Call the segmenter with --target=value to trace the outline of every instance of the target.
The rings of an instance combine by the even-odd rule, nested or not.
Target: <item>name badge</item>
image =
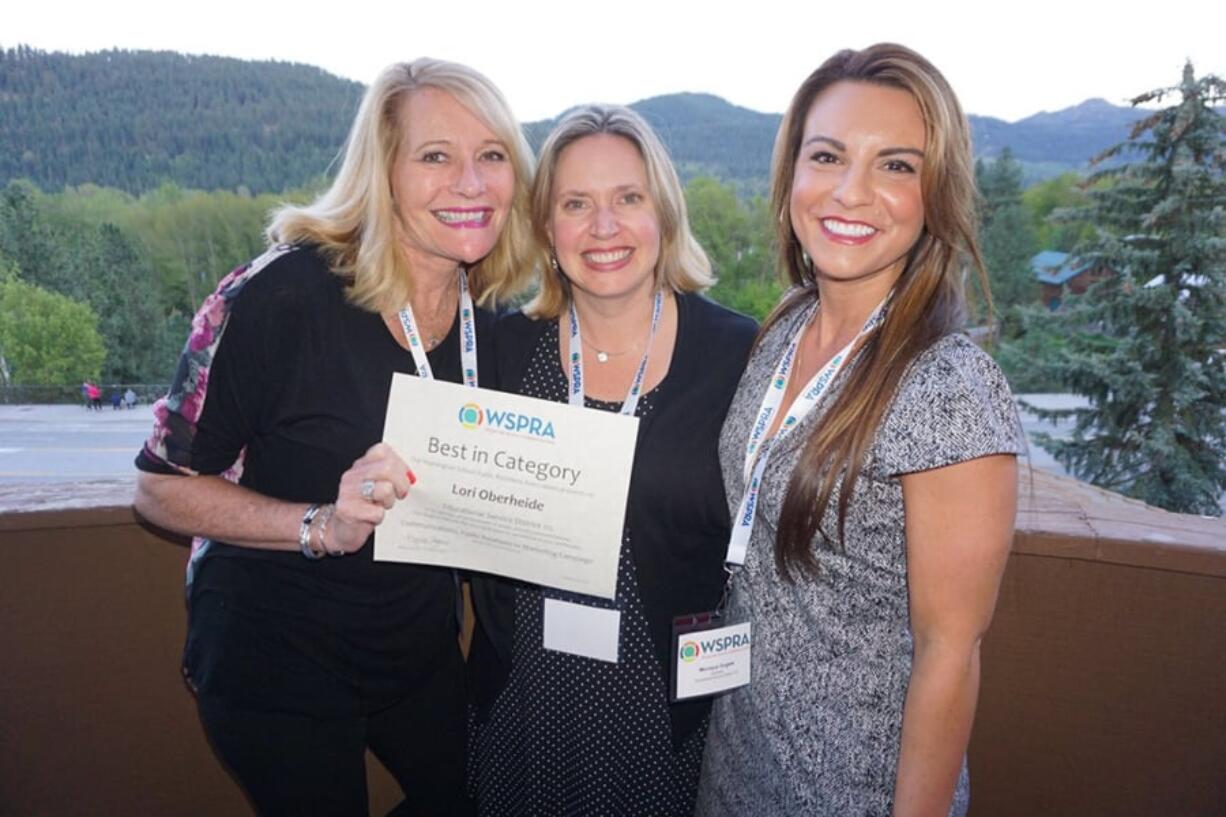
[[[559,600],[546,598],[544,604],[543,648],[613,663],[618,661],[620,610],[592,607]]]
[[[672,700],[681,701],[717,694],[749,684],[751,679],[751,626],[750,622],[721,626],[722,617],[719,612],[679,617],[674,620],[673,681]]]

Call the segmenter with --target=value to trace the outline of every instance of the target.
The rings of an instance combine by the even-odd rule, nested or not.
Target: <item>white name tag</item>
[[[544,621],[543,648],[569,653],[617,664],[619,639],[620,611],[593,607],[547,598],[544,602]]]
[[[682,633],[676,637],[675,648],[676,681],[675,701],[715,694],[749,684],[751,679],[751,623],[746,623]]]

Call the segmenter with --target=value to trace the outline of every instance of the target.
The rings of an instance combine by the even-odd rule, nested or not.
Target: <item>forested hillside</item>
[[[0,343],[0,382],[35,383],[91,376],[109,382],[165,380],[169,375],[191,314],[222,274],[260,251],[268,212],[284,201],[309,199],[341,144],[362,88],[309,66],[148,52],[110,52],[80,56],[44,53],[21,47],[0,52]],[[684,93],[646,99],[634,105],[660,131],[685,179],[694,231],[710,254],[721,283],[712,294],[746,313],[763,316],[778,296],[765,194],[771,147],[780,117],[734,106],[710,94]],[[1018,276],[1026,283],[1029,246],[1071,250],[1083,225],[1048,226],[1045,214],[1077,201],[1076,177],[1069,175],[1027,189],[1024,221],[1033,225],[1033,236],[1002,227],[1004,260],[993,259],[994,282],[1003,296]],[[1040,114],[1026,121],[1033,132],[1067,131],[1068,142],[1083,152],[1116,138],[1133,112],[1094,102],[1057,114]],[[1014,143],[1016,184],[1031,170],[1024,159],[1037,156],[1061,168],[1060,140],[1027,141],[1024,132],[997,120],[975,120],[980,145],[992,153]],[[95,339],[69,341],[66,330],[51,333],[64,341],[60,358],[47,354],[47,326],[69,326]],[[554,122],[527,123],[529,140],[538,145]]]
[[[631,106],[652,124],[668,147],[682,177],[686,180],[701,176],[713,176],[733,183],[744,192],[765,192],[773,140],[781,118],[779,114],[766,114],[733,105],[716,96],[696,93],[678,93],[637,101]],[[558,119],[529,123],[524,127],[533,146],[538,147]]]
[[[13,178],[27,178],[49,193],[87,182],[139,194],[169,182],[185,188],[263,193],[303,186],[322,175],[338,151],[363,88],[308,65],[185,55],[169,52],[112,51],[76,56],[18,47],[0,50],[0,186]],[[731,184],[743,195],[764,192],[778,116],[745,109],[708,94],[678,93],[643,100],[633,104],[661,133],[685,180],[709,174]],[[1079,168],[1094,154],[1124,137],[1137,112],[1099,99],[1061,111],[1037,114],[1014,124],[987,117],[970,116],[978,155],[992,158],[1010,146],[1028,183]],[[525,130],[535,146],[543,139],[554,120],[526,123]]]
[[[14,178],[29,178],[45,190],[57,191],[68,185],[91,183],[139,193],[169,181],[194,189],[246,189],[254,193],[280,191],[322,174],[343,140],[363,87],[307,65],[142,51],[111,51],[75,56],[21,47],[0,50],[0,184]]]

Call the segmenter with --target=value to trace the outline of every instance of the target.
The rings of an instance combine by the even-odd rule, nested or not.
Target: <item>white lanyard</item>
[[[464,385],[475,388],[478,384],[478,367],[476,347],[475,312],[464,271],[461,267],[457,274],[459,291],[458,306],[460,326],[461,365]],[[411,304],[406,304],[404,308],[398,313],[409,347],[414,359],[418,376],[429,381],[434,378],[416,323]]]
[[[569,348],[570,372],[570,382],[569,405],[584,407],[582,344],[578,316],[572,299],[569,310],[570,340]],[[646,347],[620,411],[624,415],[633,416],[640,398],[653,339],[658,327],[663,303],[663,292],[657,291],[654,300],[650,331]]]
[[[886,297],[871,313],[859,333],[814,375],[793,401],[773,438],[765,439],[772,420],[781,406],[792,372],[801,339],[809,322],[819,306],[815,304],[785,351],[768,385],[758,414],[747,441],[744,467],[745,491],[733,520],[726,562],[740,566],[744,561],[756,513],[762,477],[772,448],[810,413],[828,390],[831,383],[847,361],[858,342],[881,323]]]

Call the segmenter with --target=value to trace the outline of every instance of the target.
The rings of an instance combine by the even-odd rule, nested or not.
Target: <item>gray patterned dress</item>
[[[873,443],[848,509],[843,553],[814,544],[821,578],[788,584],[776,572],[773,550],[777,522],[789,479],[809,433],[845,380],[840,374],[823,401],[774,450],[764,475],[760,504],[745,563],[736,575],[730,604],[732,616],[753,622],[753,683],[720,698],[714,706],[696,813],[702,817],[827,815],[888,817],[891,812],[905,698],[911,670],[912,638],[910,633],[901,475],[956,463],[986,455],[1024,451],[1024,439],[1008,384],[992,360],[963,335],[949,335],[936,342],[911,365]],[[745,444],[769,378],[808,310],[799,308],[772,328],[750,360],[724,425],[720,445],[721,464],[732,512],[742,495]],[[964,815],[968,800],[968,781],[964,762],[950,814]],[[833,508],[822,522],[827,531],[836,529]]]

